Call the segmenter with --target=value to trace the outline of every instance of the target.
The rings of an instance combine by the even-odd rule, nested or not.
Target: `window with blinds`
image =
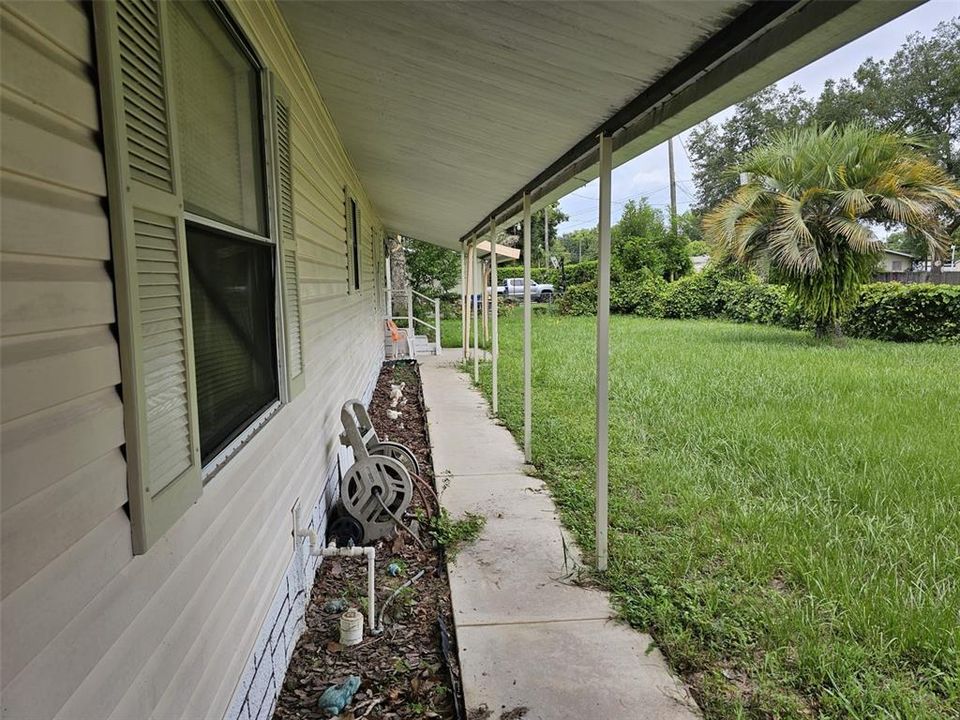
[[[266,234],[265,189],[260,111],[259,71],[213,7],[201,2],[171,3],[171,20],[173,81],[185,206],[188,211],[230,224],[262,235]]]
[[[186,228],[201,457],[206,466],[279,398],[275,294],[276,248],[267,231],[266,188],[260,94],[260,71],[240,39],[215,7],[205,2],[171,3],[170,22],[174,96],[185,208],[188,212]]]

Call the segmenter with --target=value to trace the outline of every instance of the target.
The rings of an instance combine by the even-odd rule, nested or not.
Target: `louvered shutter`
[[[191,318],[181,184],[178,171],[165,35],[167,7],[153,0],[125,0],[94,3],[103,123],[122,364],[128,488],[134,552],[143,553],[166,532],[201,494],[201,468],[193,358]]]
[[[296,234],[294,228],[291,120],[289,94],[275,76],[272,81],[274,105],[276,186],[277,217],[282,289],[282,295],[285,341],[285,359],[288,401],[305,388],[305,368]]]

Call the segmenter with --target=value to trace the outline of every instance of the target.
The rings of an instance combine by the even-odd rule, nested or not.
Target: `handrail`
[[[432,303],[436,301],[436,298],[432,298],[410,288],[409,290],[412,294],[424,299]]]
[[[418,317],[414,316],[412,320],[416,323],[419,323],[427,327],[436,331],[437,329],[436,325],[430,323]],[[397,320],[406,320],[409,319],[405,316],[394,316],[390,319]]]

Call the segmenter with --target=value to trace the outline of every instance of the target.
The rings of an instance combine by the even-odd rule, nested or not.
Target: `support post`
[[[408,286],[407,291],[407,314],[408,322],[407,326],[408,330],[408,341],[411,342],[414,340],[416,333],[414,326],[413,313],[413,293],[412,286]]]
[[[441,343],[441,322],[440,299],[435,297],[434,302],[434,314],[435,336],[435,354],[440,355],[442,350]]]
[[[608,461],[609,425],[609,318],[611,255],[611,194],[612,172],[612,137],[602,133],[599,142],[599,202],[597,328],[596,369],[596,443],[597,447],[596,476],[596,560],[598,571],[606,571],[608,559]]]
[[[391,259],[388,247],[386,254],[385,270],[386,274],[386,305],[387,317],[392,320],[393,318],[393,305],[392,282]]]
[[[526,463],[532,462],[532,447],[531,443],[532,425],[532,373],[531,364],[532,360],[531,295],[531,223],[530,200],[528,193],[524,193],[523,202],[523,316],[524,323],[523,338],[523,370],[524,454]]]
[[[484,342],[489,342],[490,337],[489,306],[487,299],[487,295],[489,288],[489,269],[485,267],[486,263],[482,263],[481,281],[482,291],[482,315],[481,313]]]
[[[490,259],[491,325],[492,383],[491,387],[492,409],[494,415],[498,415],[498,366],[499,346],[498,323],[498,298],[496,290],[497,284],[496,224],[495,219],[491,218],[490,225],[490,244],[491,248]]]
[[[473,378],[475,384],[479,384],[479,304],[475,304],[473,315]],[[474,277],[479,281],[479,264],[476,240],[474,240],[473,251],[473,262],[474,266],[473,271]],[[471,300],[471,304],[475,303],[477,298],[473,297],[477,295],[475,287]],[[475,283],[479,286],[479,282]]]
[[[464,345],[464,360],[470,359],[471,354],[471,328],[472,318],[474,310],[472,300],[472,296],[474,280],[473,248],[468,243],[466,257],[466,266],[467,282],[465,290],[466,316],[465,338]]]
[[[467,355],[467,338],[466,340],[468,318],[466,304],[466,274],[465,251],[463,243],[461,243],[460,256],[460,266],[461,312],[461,342],[462,358],[465,362]]]

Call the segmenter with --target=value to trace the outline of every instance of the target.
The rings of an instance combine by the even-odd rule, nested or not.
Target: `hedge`
[[[937,342],[960,342],[960,286],[925,284],[904,284],[889,282],[863,286],[857,303],[844,323],[844,328],[849,334],[861,337],[902,342],[930,341]]]
[[[788,296],[783,286],[763,283],[755,278],[735,279],[722,272],[708,270],[696,275],[686,276],[672,283],[637,274],[623,277],[611,287],[611,310],[616,313],[681,319],[722,318],[743,323],[773,324],[791,328],[804,328],[803,316]],[[863,287],[857,304],[843,323],[844,331],[850,336],[901,342],[960,342],[960,286],[924,284],[876,283]],[[576,315],[595,314],[597,298],[596,281],[571,285],[556,303],[560,313]]]

